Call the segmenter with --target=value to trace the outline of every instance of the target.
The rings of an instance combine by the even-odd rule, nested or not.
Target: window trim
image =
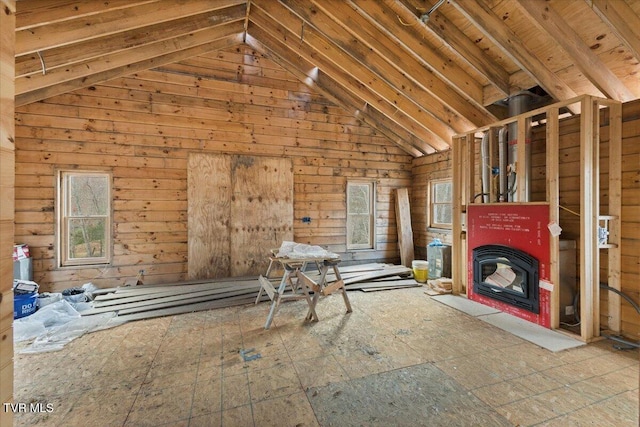
[[[428,200],[429,205],[427,211],[428,218],[427,222],[429,229],[447,230],[451,230],[453,223],[439,223],[435,222],[435,215],[434,211],[436,205],[444,205],[449,204],[453,209],[453,201],[446,203],[436,203],[434,199],[435,199],[435,192],[434,187],[438,184],[449,183],[453,188],[453,182],[452,178],[443,178],[439,179],[433,179],[429,181],[428,190],[429,191]]]
[[[112,260],[113,246],[113,237],[112,228],[113,224],[112,199],[113,177],[111,171],[99,170],[79,170],[61,169],[57,171],[57,208],[56,235],[57,250],[56,252],[58,268],[75,267],[102,266],[111,264]],[[67,215],[68,187],[68,182],[67,177],[76,176],[79,175],[107,177],[107,201],[106,215],[99,215],[80,217],[71,217]],[[105,240],[104,249],[105,253],[103,257],[80,258],[69,258],[69,238],[68,231],[70,218],[92,218],[105,218]]]
[[[345,195],[346,221],[345,227],[346,233],[346,250],[360,251],[375,250],[376,248],[376,203],[377,199],[376,194],[376,180],[347,180]],[[369,227],[370,231],[369,236],[370,241],[369,244],[356,244],[350,243],[349,208],[349,188],[353,185],[365,185],[369,186]]]

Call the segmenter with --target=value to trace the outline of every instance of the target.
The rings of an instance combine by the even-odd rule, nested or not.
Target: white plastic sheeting
[[[319,246],[305,244],[288,241],[283,241],[276,257],[284,258],[285,257],[298,259],[311,258],[339,258],[338,254],[329,251]]]
[[[113,312],[90,316],[82,317],[79,312],[92,308],[92,303],[85,301],[84,294],[81,302],[70,302],[64,298],[46,304],[33,314],[26,317],[15,320],[13,326],[14,342],[33,341],[19,352],[22,353],[36,353],[60,350],[68,343],[86,333],[108,328],[124,323],[123,321],[118,319]],[[94,291],[96,287],[90,283],[83,286],[87,293]]]

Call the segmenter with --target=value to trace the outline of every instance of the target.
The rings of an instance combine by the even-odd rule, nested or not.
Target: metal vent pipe
[[[512,123],[508,125],[508,136],[509,140],[508,155],[508,187],[507,191],[508,195],[508,201],[517,202],[528,202],[531,198],[531,188],[530,183],[532,171],[531,166],[531,147],[530,143],[531,137],[531,120],[527,119],[526,124],[525,159],[525,165],[517,165],[517,153],[518,123]],[[521,92],[509,98],[508,103],[508,108],[509,116],[513,117],[529,111],[532,100],[533,94],[526,92]],[[524,174],[525,177],[524,200],[518,200],[517,174]]]

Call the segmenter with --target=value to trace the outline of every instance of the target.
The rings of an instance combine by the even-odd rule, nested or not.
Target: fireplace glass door
[[[484,245],[473,250],[473,288],[475,293],[486,296],[535,313],[539,313],[538,262],[535,258],[521,251],[507,246],[497,245]]]

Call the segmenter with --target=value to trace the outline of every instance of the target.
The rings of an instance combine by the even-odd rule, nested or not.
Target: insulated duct
[[[499,156],[499,189],[498,202],[504,202],[508,201],[508,178],[507,174],[508,160],[508,153],[507,126],[503,126],[498,132]]]
[[[481,165],[482,169],[481,173],[482,193],[482,197],[483,203],[489,203],[491,180],[491,164],[489,144],[490,138],[490,134],[491,130],[487,130],[482,137],[480,149],[481,153]]]
[[[532,171],[531,166],[531,119],[526,119],[525,144],[525,165],[517,165],[518,137],[518,123],[510,123],[508,126],[508,159],[507,174],[508,178],[507,191],[508,196],[507,200],[511,202],[528,202],[531,198],[531,188],[530,183]],[[509,117],[513,117],[529,111],[532,100],[533,94],[528,92],[521,92],[509,98],[508,103],[508,107]],[[517,184],[517,178],[518,174],[524,174],[525,179],[524,200],[519,200]],[[502,174],[505,169],[501,169]]]

